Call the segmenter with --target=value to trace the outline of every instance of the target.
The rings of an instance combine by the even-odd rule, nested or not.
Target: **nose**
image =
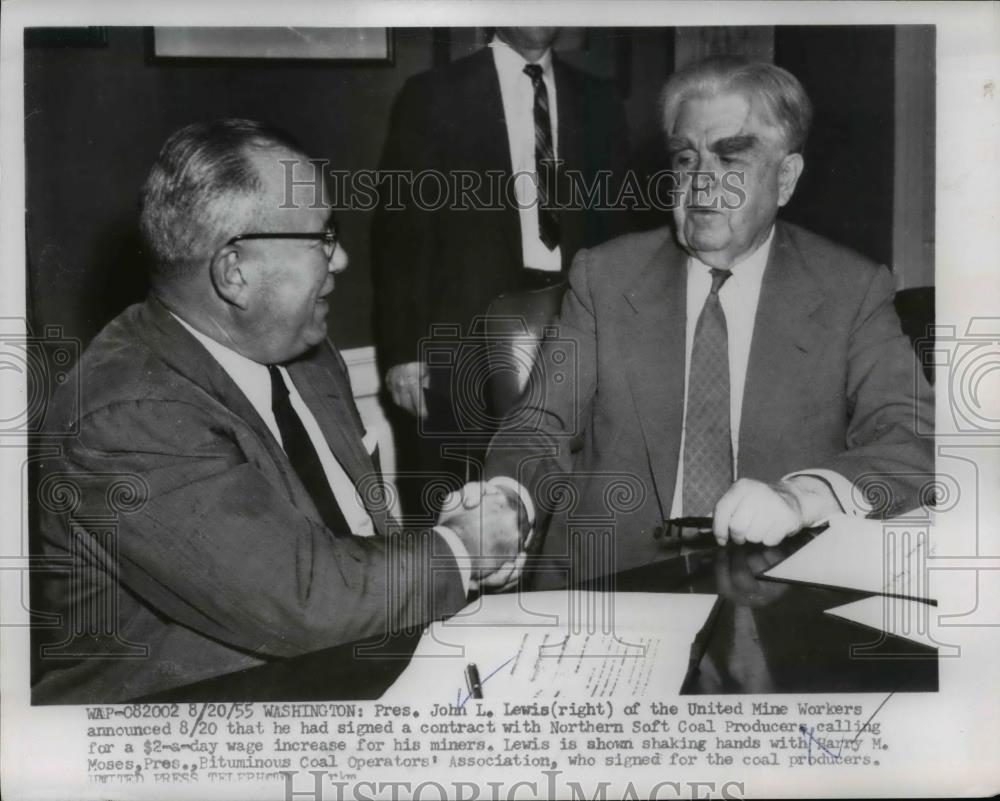
[[[344,271],[347,267],[349,263],[349,259],[345,249],[342,246],[340,242],[337,242],[334,252],[329,262],[328,269],[331,274],[336,274]]]
[[[720,184],[720,167],[719,160],[711,154],[699,154],[696,160],[698,165],[690,170],[685,176],[687,182],[686,201],[687,207],[704,208],[717,208],[717,194]]]

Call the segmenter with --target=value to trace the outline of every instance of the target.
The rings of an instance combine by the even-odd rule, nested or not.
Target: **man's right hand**
[[[387,388],[394,403],[414,415],[423,419],[428,415],[423,401],[423,390],[429,386],[429,379],[427,375],[426,366],[423,362],[412,362],[393,366],[387,371],[385,379]]]
[[[472,576],[477,579],[492,573],[506,563],[514,559],[519,549],[521,538],[519,523],[519,504],[510,494],[487,484],[471,483],[466,485],[441,514],[438,524],[449,528],[459,537],[472,559]]]

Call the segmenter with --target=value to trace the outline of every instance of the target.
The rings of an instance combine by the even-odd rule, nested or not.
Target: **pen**
[[[475,663],[469,663],[466,668],[466,679],[469,691],[472,698],[479,699],[483,699],[482,685],[478,669]]]
[[[714,538],[712,534],[713,518],[706,516],[689,516],[663,520],[662,524],[655,527],[653,531],[653,539],[663,539],[666,544],[672,544],[691,546],[705,545],[710,538],[714,544]]]
[[[665,524],[672,527],[695,528],[703,530],[712,530],[713,518],[709,516],[687,516],[685,517],[675,518],[666,520]]]

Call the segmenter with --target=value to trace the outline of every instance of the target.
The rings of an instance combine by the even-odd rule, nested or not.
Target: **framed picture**
[[[106,27],[46,27],[30,27],[24,30],[24,43],[27,48],[39,47],[60,48],[103,48],[108,44]]]
[[[392,36],[389,28],[222,27],[155,27],[153,31],[153,56],[159,58],[200,58],[221,59],[236,58],[298,60],[329,60],[392,63]]]

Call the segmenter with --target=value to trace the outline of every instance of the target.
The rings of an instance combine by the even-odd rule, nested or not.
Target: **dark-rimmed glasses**
[[[277,232],[273,233],[261,232],[250,233],[234,236],[227,241],[226,245],[231,246],[241,241],[271,239],[279,239],[288,240],[292,239],[311,240],[321,240],[323,244],[323,251],[328,260],[332,259],[338,243],[338,234],[336,228],[331,227],[322,232]]]

